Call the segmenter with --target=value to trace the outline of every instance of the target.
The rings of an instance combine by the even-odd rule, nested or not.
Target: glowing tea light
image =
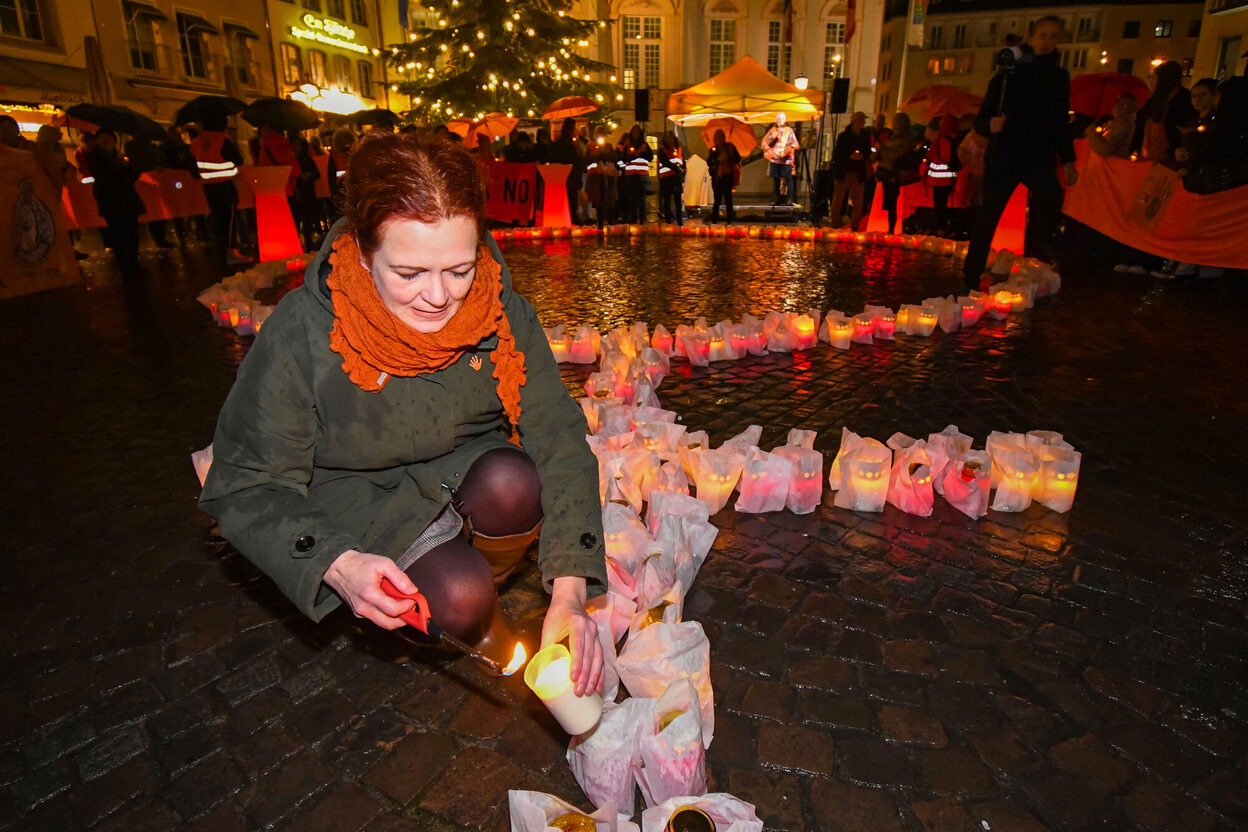
[[[854,316],[852,321],[853,325],[853,330],[852,341],[856,343],[869,345],[873,343],[873,335],[875,328],[875,324],[873,316],[865,312]]]
[[[1037,450],[1041,462],[1039,479],[1034,488],[1033,493],[1035,500],[1053,511],[1064,513],[1070,510],[1077,490],[1081,459],[1080,452],[1058,447],[1046,446]]]
[[[828,317],[827,322],[830,345],[838,349],[848,349],[854,333],[854,324],[848,320]]]
[[[1002,290],[995,293],[992,299],[992,303],[988,310],[992,317],[998,320],[1004,319],[1012,308],[1013,293],[1006,290]]]
[[[575,695],[570,675],[571,661],[569,650],[561,644],[552,644],[537,653],[527,667],[524,676],[526,685],[533,690],[567,733],[576,736],[587,732],[597,724],[602,714],[602,697],[595,692],[582,696]]]
[[[817,345],[817,326],[815,321],[809,314],[803,314],[796,317],[791,324],[792,332],[797,336],[797,349],[809,349]]]
[[[875,320],[875,326],[876,330],[875,337],[887,340],[892,340],[897,326],[897,320],[895,314],[884,314]]]
[[[937,311],[928,307],[922,307],[917,315],[917,333],[925,337],[931,335],[935,329],[939,320],[939,316]]]
[[[565,363],[570,361],[570,338],[566,337],[552,340],[549,341],[552,354],[557,363]]]

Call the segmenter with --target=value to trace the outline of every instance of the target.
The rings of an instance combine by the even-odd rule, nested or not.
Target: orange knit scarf
[[[392,375],[407,377],[442,370],[454,364],[465,351],[490,335],[498,334],[498,345],[491,353],[499,398],[512,425],[517,424],[521,414],[520,389],[526,382],[525,356],[517,348],[501,299],[501,267],[485,246],[480,247],[474,281],[460,309],[442,329],[434,333],[420,333],[408,326],[388,309],[378,293],[370,273],[362,266],[357,242],[353,234],[342,234],[334,243],[328,280],[335,319],[330,336],[330,348],[343,357],[342,367],[353,383],[366,391],[378,393]]]

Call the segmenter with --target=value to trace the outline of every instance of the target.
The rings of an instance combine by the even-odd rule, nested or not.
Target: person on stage
[[[773,195],[772,206],[796,204],[796,182],[794,174],[795,156],[799,143],[794,129],[788,126],[786,113],[777,113],[775,124],[767,131],[762,141],[764,156],[769,162],[769,174],[773,181]],[[782,179],[785,185],[784,193],[782,198]]]

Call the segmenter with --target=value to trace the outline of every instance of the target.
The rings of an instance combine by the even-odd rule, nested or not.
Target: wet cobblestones
[[[794,425],[820,430],[816,446],[831,458],[842,425],[883,439],[898,429],[919,436],[953,422],[982,441],[989,430],[1055,429],[1085,453],[1080,494],[1067,516],[1038,508],[971,521],[938,500],[932,518],[858,514],[824,505],[812,516],[717,514],[722,533],[688,600],[687,611],[711,636],[718,727],[709,758],[711,784],[755,802],[770,830],[1224,829],[1248,826],[1248,535],[1241,506],[1243,455],[1236,447],[1248,421],[1239,331],[1246,291],[1231,281],[1196,287],[1073,273],[1062,294],[1025,315],[972,332],[692,368],[679,364],[659,392],[664,404],[717,442],[756,422],[768,447]],[[557,727],[515,679],[491,684],[467,662],[365,630],[343,613],[312,626],[197,511],[188,453],[205,444],[246,342],[214,326],[192,298],[209,281],[192,253],[147,260],[148,284],[126,289],[94,261],[87,286],[0,303],[6,470],[0,486],[8,549],[0,563],[0,829],[504,829],[507,788],[537,788],[581,802]],[[724,281],[670,281],[656,270],[662,250],[645,253],[631,292],[601,304],[619,286],[592,278],[621,252],[505,251],[546,323],[680,322],[700,310],[713,318],[772,308],[910,301],[955,287],[946,261],[916,259],[870,283],[855,260],[779,289],[756,277],[767,262],[813,263],[809,245],[694,242],[681,257],[729,258],[742,275]],[[532,568],[507,588],[506,611],[526,625],[540,620],[542,596]],[[570,367],[564,377],[575,386],[588,370]]]

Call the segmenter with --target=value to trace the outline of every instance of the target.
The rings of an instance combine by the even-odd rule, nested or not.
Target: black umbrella
[[[241,117],[253,126],[267,125],[278,130],[293,130],[300,131],[315,128],[320,120],[316,112],[303,103],[292,100],[271,97],[256,100],[241,112]]]
[[[234,97],[214,95],[200,95],[178,109],[173,122],[174,126],[194,122],[202,124],[217,118],[222,118],[239,113],[247,107],[246,103]]]
[[[369,125],[387,127],[393,129],[398,127],[402,123],[402,119],[392,111],[384,108],[375,108],[356,111],[345,116],[345,122],[358,126]]]
[[[100,128],[105,128],[134,137],[160,141],[167,138],[166,129],[154,120],[127,107],[119,105],[101,105],[86,103],[79,103],[68,108],[67,114],[75,119],[92,124]]]

